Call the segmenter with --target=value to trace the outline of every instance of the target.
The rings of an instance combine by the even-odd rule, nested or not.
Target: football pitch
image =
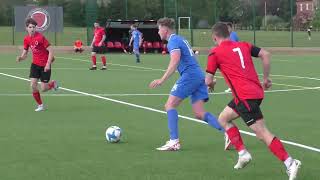
[[[88,54],[56,54],[56,60],[54,64],[51,79],[58,80],[61,87],[57,92],[42,93],[42,99],[47,108],[45,112],[34,112],[35,104],[31,94],[28,79],[31,57],[19,64],[14,61],[17,54],[3,52],[0,56],[0,103],[1,115],[0,138],[1,146],[0,171],[2,180],[114,180],[118,179],[151,180],[249,180],[257,179],[266,180],[282,180],[287,178],[284,165],[271,154],[264,144],[252,136],[251,132],[241,119],[235,121],[243,133],[244,141],[254,160],[244,169],[234,171],[233,167],[237,160],[237,151],[224,151],[224,135],[208,126],[193,119],[190,103],[187,99],[178,110],[180,115],[179,126],[182,150],[178,152],[159,152],[154,149],[160,146],[168,139],[167,121],[164,106],[171,88],[178,77],[177,72],[163,85],[156,89],[149,89],[148,84],[153,80],[161,77],[169,61],[169,57],[160,55],[142,55],[142,63],[136,65],[134,55],[118,54],[107,54],[108,71],[89,71],[90,62]],[[319,180],[320,146],[320,124],[318,112],[319,108],[320,76],[319,69],[320,65],[319,56],[293,55],[273,55],[272,60],[272,74],[273,88],[266,92],[262,108],[268,128],[285,142],[285,147],[292,156],[303,162],[297,179],[306,180]],[[205,107],[211,113],[218,115],[232,98],[230,94],[224,93],[226,86],[219,72],[215,93],[210,95],[210,100]],[[105,139],[105,129],[113,125],[121,127],[124,133],[120,143],[114,144],[107,143]],[[200,55],[198,58],[203,68],[206,64],[206,55]],[[258,59],[255,65],[261,75],[261,64]]]

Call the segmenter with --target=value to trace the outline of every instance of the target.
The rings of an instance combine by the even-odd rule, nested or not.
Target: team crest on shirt
[[[171,92],[173,92],[177,90],[178,86],[179,85],[175,84],[174,85],[171,90]]]
[[[32,50],[33,51],[37,51],[36,47],[37,47],[39,43],[37,42],[39,41],[33,41],[35,42],[31,43],[30,47]]]
[[[36,31],[43,31],[47,30],[50,24],[50,17],[49,12],[42,8],[34,8],[28,13],[28,17],[30,17],[34,19],[37,22]]]

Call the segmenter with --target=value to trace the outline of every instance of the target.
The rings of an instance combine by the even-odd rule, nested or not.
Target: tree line
[[[86,6],[88,2],[92,2],[96,3],[96,11],[97,19],[103,21],[107,19],[137,19],[142,20],[157,19],[164,16],[175,17],[177,12],[177,16],[192,16],[192,24],[194,28],[201,26],[211,25],[217,21],[227,21],[236,23],[245,26],[250,26],[253,22],[254,17],[256,21],[255,27],[259,27],[263,25],[265,14],[264,10],[266,0],[189,0],[1,0],[0,9],[0,25],[3,26],[13,25],[13,7],[16,6],[32,5],[45,6],[51,5],[62,6],[64,11],[64,22],[65,26],[86,26],[86,12],[88,9]],[[270,16],[275,16],[281,19],[281,21],[289,23],[291,18],[290,13],[290,0],[267,0],[267,14]],[[294,0],[293,7],[295,15],[295,0]],[[255,10],[255,15],[253,14]]]

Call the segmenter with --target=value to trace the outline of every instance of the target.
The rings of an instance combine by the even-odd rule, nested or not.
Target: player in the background
[[[179,139],[178,126],[178,113],[176,109],[182,102],[185,98],[190,97],[193,111],[196,118],[203,120],[213,127],[223,132],[224,131],[219,124],[214,116],[204,110],[204,103],[209,99],[207,87],[205,83],[205,75],[198,63],[190,46],[187,40],[181,36],[174,34],[175,23],[172,18],[163,18],[158,20],[157,24],[159,29],[159,34],[162,40],[168,40],[168,50],[170,54],[170,61],[167,69],[161,79],[156,79],[149,84],[149,88],[155,88],[161,85],[174,74],[176,70],[180,73],[180,77],[171,89],[171,92],[165,105],[165,109],[167,113],[170,139],[166,144],[156,149],[162,151],[175,151],[180,149],[181,147]]]
[[[232,42],[229,37],[228,27],[222,23],[216,23],[212,29],[212,38],[219,45],[211,50],[208,57],[206,83],[209,88],[213,88],[215,84],[213,81],[215,73],[219,69],[228,85],[232,90],[232,94],[234,98],[224,109],[219,116],[219,122],[224,128],[230,139],[232,144],[238,152],[239,158],[237,164],[233,167],[236,169],[240,169],[246,166],[252,159],[251,155],[244,145],[239,130],[232,121],[240,117],[243,119],[247,126],[253,130],[257,138],[261,140],[267,145],[269,149],[277,158],[283,162],[287,169],[289,180],[295,179],[301,164],[299,160],[294,159],[288,154],[280,140],[267,129],[260,106],[264,97],[264,91],[261,85],[251,56],[258,57],[262,60],[263,70],[263,85],[264,89],[270,88],[272,84],[270,77],[270,53],[247,42]]]
[[[81,40],[79,39],[75,41],[74,44],[74,52],[77,53],[77,52],[82,53],[84,49],[83,48],[83,44]]]
[[[307,30],[308,35],[308,39],[311,40],[311,34],[312,26],[309,26]]]
[[[229,22],[230,23],[227,23],[229,34],[230,32],[230,40],[235,42],[239,42],[240,40],[237,34],[233,29],[233,24]]]
[[[239,38],[237,34],[233,29],[233,24],[229,22],[230,23],[227,23],[229,34],[230,32],[230,40],[235,42],[239,42]],[[224,91],[226,92],[231,92],[231,89],[229,88]],[[228,149],[229,147],[230,146],[226,145],[225,149]]]
[[[102,67],[101,70],[106,70],[106,57],[104,54],[106,53],[106,49],[105,42],[106,36],[104,28],[100,26],[101,25],[97,22],[95,22],[94,25],[94,35],[93,39],[91,43],[92,53],[91,51],[92,68],[91,66],[90,70],[95,70],[97,69],[96,62],[96,54],[101,54]]]
[[[24,38],[24,45],[23,50],[21,55],[17,57],[17,62],[19,62],[26,59],[29,48],[32,50],[33,59],[30,70],[30,79],[32,91],[33,96],[38,105],[35,110],[36,112],[45,110],[45,108],[40,95],[38,87],[38,81],[40,78],[41,84],[41,92],[45,92],[52,89],[57,90],[58,86],[55,80],[50,81],[51,71],[51,65],[54,60],[53,51],[47,39],[43,35],[36,31],[37,22],[33,18],[28,18],[25,23],[28,34]]]
[[[136,24],[132,24],[134,25],[131,25],[131,29],[132,31],[130,40],[129,45],[130,46],[132,46],[133,43],[133,53],[135,54],[136,58],[136,62],[139,63],[140,63],[140,54],[139,49],[142,43],[142,33],[137,29],[137,25]]]
[[[239,42],[239,38],[237,34],[233,29],[233,24],[229,22],[228,24],[227,22],[228,29],[230,36],[231,37],[229,37],[231,41],[235,42]],[[225,150],[229,150],[232,149],[232,145],[226,133],[225,136]],[[227,93],[231,92],[231,88],[228,88],[224,91]]]

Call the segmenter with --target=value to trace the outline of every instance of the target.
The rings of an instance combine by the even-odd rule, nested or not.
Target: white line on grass
[[[107,65],[113,65],[117,66],[128,67],[142,69],[148,70],[159,71],[167,71],[163,69],[158,69],[146,67],[138,66],[125,65],[121,64],[109,63],[108,61]],[[89,62],[91,61],[87,60],[76,58],[72,58],[62,57],[58,56],[57,58],[66,59],[76,61]],[[96,62],[99,63],[101,64],[101,62]]]
[[[97,95],[79,91],[67,88],[60,87],[60,89],[71,92],[84,95],[93,97],[109,101],[134,107],[147,110],[164,114],[166,114],[166,112],[161,110],[159,110],[152,108],[135,104],[122,101],[105,97],[104,97]],[[320,152],[320,149],[313,147],[297,143],[294,142],[281,140],[284,143],[299,147],[313,151],[318,152]],[[179,117],[185,119],[196,122],[204,124],[208,124],[205,122],[194,118],[186,117],[188,116],[179,115]],[[0,75],[22,80],[27,81],[31,81],[28,79],[24,78],[8,74],[2,73],[0,73]],[[240,131],[241,133],[252,136],[256,136],[254,135],[256,134],[241,130]]]
[[[147,71],[155,71],[153,70],[147,69],[143,69],[131,68],[123,69],[111,68],[113,69],[108,69],[108,71],[141,71],[139,72],[144,71],[144,72]],[[87,71],[89,69],[87,68],[78,68],[72,67],[74,68],[54,68],[54,70],[66,70],[71,71],[69,70],[74,71],[85,71],[83,70]],[[0,68],[0,70],[26,70],[31,68],[16,68],[8,67],[6,68]]]
[[[296,76],[284,75],[278,75],[270,74],[270,76],[275,77],[284,77],[289,78],[304,79],[320,81],[320,79],[319,78],[309,77]],[[152,70],[157,71],[165,71],[167,70],[161,69],[156,69],[147,67],[139,66],[135,66],[119,64],[107,63],[108,64],[112,65],[128,67],[144,69]],[[89,62],[91,61],[77,58],[73,58],[61,57],[59,56],[56,58],[67,59],[75,61]],[[263,74],[258,74],[259,76],[263,76]],[[222,78],[220,75],[219,78]],[[96,63],[100,63],[102,62],[98,62]],[[281,84],[284,85],[286,84]],[[220,73],[219,71],[218,73]]]
[[[104,93],[102,94],[95,94],[95,95],[107,97],[112,97],[131,96],[168,96],[169,94],[162,93],[156,94],[149,93],[149,94],[144,93],[136,94],[132,93],[128,94],[108,94]],[[293,89],[289,89],[271,90],[265,91],[265,93],[286,92],[296,91],[315,90],[320,89],[320,87],[310,87],[308,88]],[[65,93],[59,94],[44,94],[41,96],[48,96],[67,97],[76,97],[85,96],[87,95],[79,94],[73,94]],[[0,93],[0,96],[30,96],[30,92],[29,94],[25,93]],[[220,95],[231,94],[231,92],[219,92],[215,93],[208,93],[211,95]]]
[[[269,76],[275,76],[284,77],[300,79],[306,79],[320,81],[320,78],[308,77],[297,76],[285,75],[278,75],[272,74]],[[139,68],[144,69],[155,70],[162,71],[166,71],[163,69],[157,69],[146,67],[138,66],[134,66],[118,64],[109,63],[107,64],[113,65],[129,67]],[[91,61],[87,60],[76,58],[60,57],[60,56],[56,58],[67,59],[77,61],[89,62]],[[263,74],[259,74],[259,76],[263,76]],[[100,63],[102,62],[98,62],[96,63]]]

